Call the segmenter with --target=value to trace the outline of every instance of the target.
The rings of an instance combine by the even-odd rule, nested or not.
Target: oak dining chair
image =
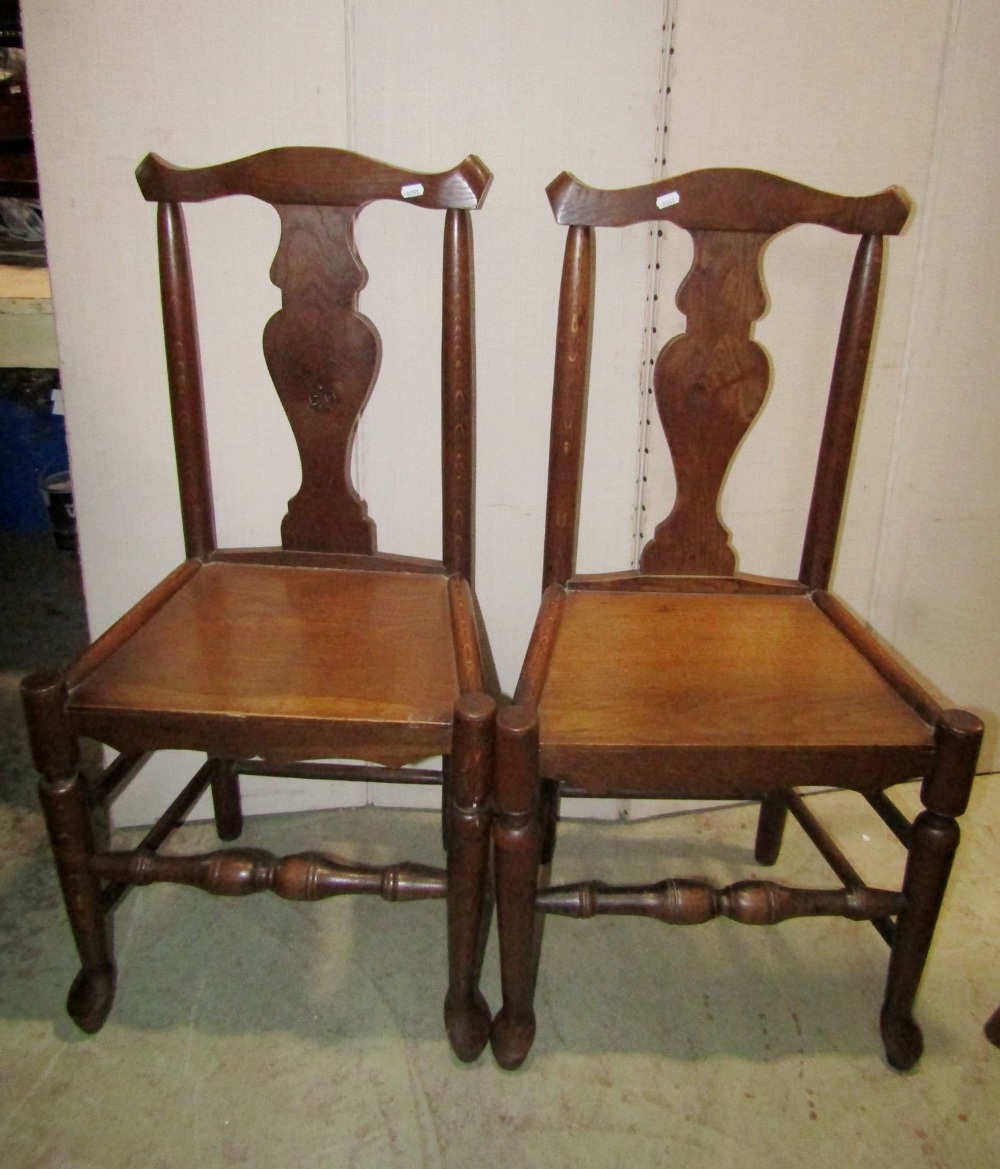
[[[493,176],[475,155],[443,174],[414,173],[338,149],[287,147],[212,166],[184,170],[150,153],[136,171],[142,195],[157,206],[158,246],[167,367],[186,559],[61,673],[32,676],[22,690],[48,833],[82,967],[68,995],[68,1012],[83,1031],[97,1032],[111,1009],[116,982],[110,915],[130,886],[169,881],[230,897],[270,890],[283,898],[311,901],[347,893],[375,894],[389,901],[446,899],[448,944],[445,1019],[451,1043],[461,1059],[475,1059],[488,1040],[490,1013],[477,984],[489,911],[489,811],[495,686],[473,591],[475,364],[471,211],[481,206]],[[264,328],[262,353],[301,456],[301,486],[288,503],[277,547],[220,549],[217,543],[192,277],[182,204],[245,195],[272,205],[280,220],[280,241],[269,276],[281,291],[281,307]],[[351,481],[350,462],[356,427],[379,372],[380,336],[357,303],[368,276],[355,247],[355,220],[375,200],[394,200],[416,211],[444,211],[441,397],[443,546],[440,560],[378,552],[375,525]],[[164,854],[160,848],[206,790],[211,789],[218,836],[230,842],[242,832],[241,775],[442,784],[446,865],[353,863],[311,850],[279,857],[253,847],[221,849],[199,855]],[[203,752],[207,760],[135,848],[102,848],[91,822],[154,753],[168,748]],[[87,735],[119,753],[98,778],[81,776],[79,738]],[[408,766],[440,755],[443,770]]]
[[[563,172],[546,191],[557,222],[568,227],[558,317],[541,605],[512,704],[498,715],[494,839],[503,1005],[493,1024],[492,1049],[502,1067],[516,1068],[529,1053],[536,1027],[533,1003],[544,916],[640,915],[671,924],[698,924],[721,915],[754,926],[818,914],[871,922],[890,948],[880,1034],[891,1066],[908,1069],[920,1058],[923,1040],[912,1009],[959,836],[956,819],[966,808],[982,734],[981,722],[966,711],[943,709],[829,587],[876,317],[885,237],[900,233],[909,216],[909,202],[897,188],[861,198],[834,196],[754,169],[708,169],[621,191],[594,189]],[[595,230],[649,222],[690,232],[694,261],[676,296],[686,330],[660,349],[653,374],[655,399],[673,462],[677,494],[672,510],[643,548],[637,570],[595,575],[576,574],[576,547],[595,280]],[[767,304],[761,269],[763,251],[774,235],[807,223],[859,237],[843,313],[797,579],[774,579],[741,573],[718,503],[730,463],[768,395],[771,363],[752,333]],[[550,885],[559,794],[593,797],[761,802],[754,856],[761,867],[776,863],[789,811],[839,879],[837,888],[796,888],[756,878],[717,888],[702,880],[670,877],[632,886],[589,881]],[[901,889],[869,887],[797,789],[810,784],[850,789],[863,796],[908,850]],[[924,809],[911,825],[885,789],[919,778]]]

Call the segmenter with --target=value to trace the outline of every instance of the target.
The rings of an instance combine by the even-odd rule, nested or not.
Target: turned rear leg
[[[212,800],[217,833],[220,839],[226,841],[236,840],[241,834],[243,827],[243,817],[238,775],[235,761],[215,758],[210,761],[213,766],[211,782]]]
[[[65,719],[65,685],[61,675],[34,675],[22,682],[22,695],[35,766],[42,776],[39,792],[68,917],[81,962],[81,970],[73,982],[66,1002],[69,1015],[82,1030],[92,1033],[101,1029],[114,1000],[116,976],[108,917],[102,907],[100,882],[89,866],[96,849],[85,784],[80,773],[79,746]]]
[[[781,847],[788,810],[787,804],[781,792],[766,796],[761,802],[755,844],[755,859],[759,865],[771,866],[776,863]]]
[[[539,861],[536,882],[536,893],[549,887],[556,843],[560,810],[560,788],[557,781],[542,779],[539,786],[540,796],[538,818],[540,836]],[[530,995],[533,1000],[536,987],[543,943],[546,918],[545,914],[535,913],[531,972]]]

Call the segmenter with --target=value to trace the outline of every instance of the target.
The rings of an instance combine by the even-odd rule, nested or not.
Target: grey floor
[[[765,931],[719,922],[687,930],[637,920],[549,921],[538,995],[538,1037],[530,1060],[515,1074],[501,1073],[487,1056],[469,1067],[452,1058],[441,1029],[444,933],[441,904],[391,906],[359,897],[303,906],[264,896],[230,901],[167,885],[134,891],[116,915],[121,990],[101,1034],[83,1037],[62,1013],[75,962],[35,799],[14,688],[21,673],[58,662],[84,635],[72,561],[29,541],[0,542],[0,710],[0,1165],[5,1169],[192,1169],[203,1166],[788,1166],[990,1166],[1000,1164],[1000,1053],[983,1039],[981,1025],[1000,999],[1000,789],[983,781],[963,822],[964,840],[919,1004],[927,1051],[916,1073],[898,1076],[882,1060],[876,1024],[886,949],[870,927],[839,920],[798,921]],[[563,824],[560,840],[560,877],[588,872],[621,881],[696,874],[721,882],[752,874],[753,809],[732,808],[623,825]],[[396,856],[436,863],[440,857],[437,820],[429,813],[363,809],[255,819],[244,841],[279,852],[315,847],[376,860]],[[811,803],[874,882],[898,878],[899,847],[857,798],[823,794]],[[829,885],[828,873],[798,830],[791,827],[776,877],[793,883]],[[210,825],[186,826],[171,845],[181,852],[214,847]],[[495,939],[486,957],[485,992],[494,1006],[499,999]],[[917,806],[910,788],[897,790],[908,811]]]

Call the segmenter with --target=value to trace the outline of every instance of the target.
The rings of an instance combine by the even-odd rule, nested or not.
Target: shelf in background
[[[57,368],[59,363],[48,270],[44,268],[34,268],[0,264],[0,367]]]

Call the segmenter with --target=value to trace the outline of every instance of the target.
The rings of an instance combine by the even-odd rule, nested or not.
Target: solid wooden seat
[[[265,890],[300,901],[364,892],[391,901],[445,898],[448,922],[446,1029],[459,1058],[475,1059],[487,1041],[491,1014],[477,986],[489,916],[489,826],[495,684],[473,593],[475,379],[471,213],[484,199],[492,175],[474,155],[439,175],[406,171],[337,149],[283,148],[212,167],[181,170],[150,154],[136,171],[142,193],[156,204],[166,352],[186,559],[64,671],[25,680],[23,697],[50,837],[82,966],[66,1006],[86,1032],[100,1029],[113,1003],[116,973],[108,916],[129,886],[165,880],[232,897]],[[263,356],[298,447],[303,478],[282,522],[280,548],[218,549],[193,292],[182,205],[232,195],[251,196],[275,207],[282,230],[270,277],[283,301],[263,330]],[[365,205],[379,198],[444,213],[441,393],[442,557],[434,560],[378,552],[374,524],[350,477],[351,450],[358,421],[376,381],[381,339],[357,301],[368,276],[355,247],[354,222]],[[220,838],[233,841],[242,831],[239,774],[442,784],[446,865],[349,863],[311,850],[279,858],[250,847],[187,856],[158,850],[209,787]],[[154,752],[163,748],[206,752],[207,760],[135,849],[100,849],[91,826],[91,805],[106,806]],[[80,777],[78,736],[95,737],[121,754],[89,785]],[[438,754],[442,769],[408,766]]]
[[[623,594],[573,590],[571,581],[538,710],[542,773],[578,787],[589,795],[698,797],[760,798],[793,782],[850,784],[845,765],[857,774],[858,783],[876,789],[921,772],[932,748],[933,729],[902,699],[808,597],[667,593]]]
[[[202,565],[118,651],[69,689],[68,709],[81,732],[96,735],[120,750],[137,751],[170,744],[172,729],[178,745],[242,758],[253,752],[270,759],[352,756],[393,766],[449,750],[454,707],[460,693],[453,643],[447,578],[440,574],[409,574],[220,563]],[[155,726],[144,725],[143,711],[156,710]],[[188,725],[192,715],[199,715],[194,735]]]
[[[981,721],[966,712],[943,710],[828,589],[876,315],[884,238],[903,229],[909,204],[895,188],[862,199],[831,195],[758,171],[715,168],[621,191],[597,191],[562,173],[547,189],[557,221],[569,226],[559,308],[551,431],[542,602],[512,705],[498,715],[494,832],[503,1007],[493,1023],[492,1044],[498,1063],[512,1069],[526,1057],[535,1033],[533,998],[543,915],[635,914],[674,924],[698,924],[722,915],[747,924],[774,924],[796,917],[826,914],[870,921],[892,948],[880,1025],[887,1058],[897,1068],[913,1067],[923,1047],[912,1009],[959,834],[955,819],[966,807],[982,734]],[[686,331],[663,346],[654,362],[652,390],[674,464],[677,498],[630,572],[576,576],[575,565],[594,284],[594,228],[626,226],[650,220],[682,228],[692,235],[694,258],[675,300],[686,319]],[[767,305],[760,259],[772,236],[802,222],[861,236],[847,292],[798,579],[780,580],[742,575],[718,507],[730,463],[767,397],[771,364],[752,331]],[[634,887],[588,881],[549,888],[559,792],[592,796],[762,801],[754,856],[759,865],[775,864],[789,811],[841,881],[837,889],[801,889],[753,878],[721,889],[685,876]],[[796,790],[811,784],[860,791],[909,851],[901,890],[869,888]],[[885,793],[892,784],[919,777],[924,810],[911,825]]]

